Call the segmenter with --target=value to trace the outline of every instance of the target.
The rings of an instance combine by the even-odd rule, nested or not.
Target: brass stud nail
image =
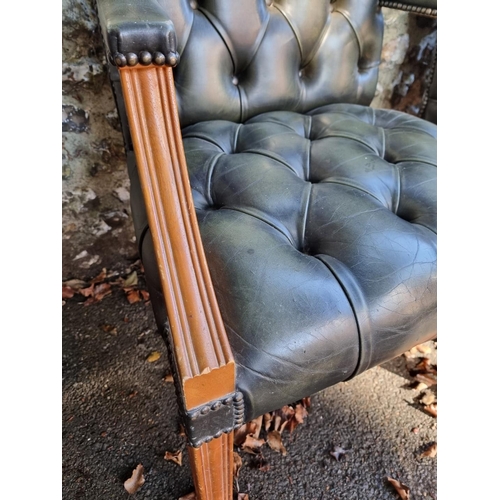
[[[117,53],[114,58],[115,64],[120,67],[122,67],[126,66],[127,62],[127,61],[126,57],[122,54],[121,53]]]
[[[142,51],[139,55],[140,60],[143,65],[147,65],[151,64],[152,60],[152,56],[150,52],[146,51]]]

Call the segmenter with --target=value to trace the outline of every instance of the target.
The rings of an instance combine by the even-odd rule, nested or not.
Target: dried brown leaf
[[[146,290],[142,290],[141,288],[140,293],[141,295],[143,300],[146,301],[148,301],[150,298],[150,294]]]
[[[147,362],[151,362],[149,363],[155,362],[161,357],[161,353],[157,351],[153,351],[153,352],[149,354],[147,358]]]
[[[134,289],[129,289],[127,290],[126,291],[126,296],[129,303],[132,304],[142,301],[138,290]]]
[[[423,354],[427,354],[431,352],[432,352],[432,348],[428,345],[424,343],[425,344],[422,344],[415,346],[415,349],[419,352]]]
[[[65,282],[63,282],[63,286],[69,287],[76,291],[80,290],[82,288],[86,287],[87,283],[85,281],[77,279],[72,279]]]
[[[415,370],[425,373],[437,374],[437,368],[433,365],[431,363],[429,358],[419,358],[422,360],[414,367],[414,371]]]
[[[265,441],[264,439],[257,439],[251,434],[247,434],[243,443],[241,447],[243,451],[252,454],[258,454]]]
[[[139,464],[133,471],[131,477],[124,482],[124,487],[129,494],[134,494],[141,488],[145,481],[144,472],[144,468],[142,464]]]
[[[242,460],[238,453],[234,452],[233,453],[233,474],[235,478],[238,478],[239,474],[239,472],[243,464]]]
[[[270,429],[272,421],[272,414],[270,413],[265,413],[263,417],[264,423],[264,427],[266,431],[266,432]]]
[[[334,449],[334,451],[330,451],[330,455],[332,456],[337,460],[335,461],[339,461],[342,456],[346,454],[346,450],[339,446],[335,446]]]
[[[415,379],[419,382],[423,383],[430,387],[437,384],[437,379],[431,374],[415,374]]]
[[[117,330],[116,326],[111,325],[107,324],[104,324],[99,327],[105,332],[113,335],[117,335]]]
[[[306,397],[302,399],[302,405],[307,409],[309,409],[311,406],[311,399],[310,397]]]
[[[434,442],[427,446],[425,450],[419,455],[420,458],[427,457],[433,458],[436,457],[437,453],[437,443]]]
[[[308,413],[305,407],[300,404],[298,404],[295,409],[294,419],[300,424],[304,423],[304,419],[308,414]]]
[[[95,284],[100,283],[107,277],[107,272],[106,268],[103,268],[100,274],[91,280],[91,284]]]
[[[74,291],[71,287],[63,285],[62,288],[62,299],[69,299],[73,297],[75,292]]]
[[[427,406],[432,404],[436,402],[436,397],[434,393],[430,390],[427,390],[423,395],[420,400],[421,403]]]
[[[423,382],[419,382],[415,385],[413,384],[411,385],[412,389],[416,390],[420,392],[425,390],[429,387],[424,383]]]
[[[283,444],[282,443],[281,435],[278,431],[274,430],[275,431],[270,431],[267,435],[267,442],[271,449],[272,449],[280,453],[285,456],[287,452]]]
[[[387,477],[387,479],[391,484],[397,492],[402,500],[410,500],[410,491],[409,487],[399,481],[389,477]]]
[[[96,301],[101,301],[103,298],[112,293],[111,285],[107,283],[100,283],[95,286],[94,291],[93,297],[94,297]]]
[[[172,383],[174,382],[173,375],[171,374],[166,375],[163,379],[163,381],[168,383]]]
[[[126,279],[124,279],[122,283],[122,287],[132,287],[137,285],[138,283],[138,278],[137,273],[138,272],[134,271],[132,273],[128,275]]]
[[[79,291],[79,293],[83,295],[85,297],[92,297],[94,294],[94,284],[93,284],[90,286],[85,288],[81,288]]]
[[[434,417],[437,418],[437,403],[433,403],[433,404],[428,405],[423,408],[425,412]]]
[[[235,429],[234,434],[234,445],[236,446],[240,446],[245,440],[248,433],[247,430],[247,424],[245,424]]]
[[[252,421],[253,422],[255,422],[255,430],[253,431],[253,435],[258,438],[260,434],[262,426],[263,418],[262,414],[261,416],[260,416]]]
[[[178,500],[196,500],[196,496],[195,492],[192,492],[179,498]]]
[[[175,463],[180,466],[182,466],[182,450],[177,450],[179,451],[173,452],[166,451],[164,457],[165,460],[174,462]]]

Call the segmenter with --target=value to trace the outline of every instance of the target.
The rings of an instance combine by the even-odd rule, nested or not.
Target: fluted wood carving
[[[175,90],[171,68],[151,66],[121,67],[120,74],[126,107],[138,168],[171,328],[174,354],[187,411],[235,391],[235,374],[234,361],[217,304],[200,237],[188,176],[178,118]]]
[[[202,445],[200,448],[188,448],[189,457],[198,500],[232,500],[233,466],[233,433],[221,435],[222,436]]]

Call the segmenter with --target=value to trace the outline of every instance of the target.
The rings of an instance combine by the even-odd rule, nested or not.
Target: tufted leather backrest
[[[159,0],[174,23],[181,63],[175,68],[175,75],[181,124],[185,126],[200,121],[220,119],[241,122],[261,113],[273,110],[305,112],[319,106],[338,102],[369,104],[375,91],[382,43],[383,19],[376,0],[232,0]]]

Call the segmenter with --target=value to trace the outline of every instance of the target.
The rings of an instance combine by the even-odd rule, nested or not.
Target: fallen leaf
[[[134,289],[128,289],[130,290],[126,290],[126,296],[129,303],[132,304],[142,301],[138,290]]]
[[[249,500],[249,495],[246,493],[238,493],[238,500]]]
[[[262,426],[263,418],[262,414],[261,416],[253,420],[252,422],[255,422],[255,429],[252,434],[258,438],[260,434]]]
[[[430,390],[427,390],[423,395],[420,400],[420,402],[427,406],[428,405],[430,405],[436,402],[436,397],[434,393]]]
[[[141,289],[140,292],[141,295],[143,300],[146,301],[148,301],[150,297],[149,292],[146,291]]]
[[[137,272],[134,270],[131,274],[127,276],[127,277],[122,283],[122,287],[126,288],[127,287],[132,287],[137,285],[138,283],[138,279]]]
[[[173,452],[166,451],[164,457],[165,460],[174,462],[180,466],[182,466],[182,450],[178,450],[178,451],[171,453]]]
[[[437,418],[437,403],[433,403],[424,407],[424,411],[436,418]]]
[[[243,464],[242,460],[238,453],[234,452],[233,453],[233,474],[235,478],[238,478],[239,474],[239,472]]]
[[[87,284],[85,281],[77,279],[72,279],[62,283],[63,286],[69,287],[76,291],[77,291],[86,286]]]
[[[106,278],[107,274],[106,268],[103,268],[101,272],[98,276],[91,280],[91,284],[95,284],[100,283]]]
[[[242,450],[243,451],[251,454],[255,454],[259,453],[260,449],[263,445],[265,443],[265,439],[257,439],[251,434],[247,434],[245,440],[241,446]]]
[[[428,388],[428,387],[425,383],[421,382],[418,382],[417,385],[413,386],[412,384],[412,389],[416,390],[420,392]]]
[[[437,453],[437,443],[434,442],[427,446],[425,450],[419,455],[420,458],[427,457],[433,458],[436,457]]]
[[[415,346],[417,347],[414,348],[421,353],[426,354],[432,352],[432,348],[429,345],[423,344]]]
[[[117,335],[117,330],[116,326],[111,325],[107,324],[103,324],[100,328],[105,332],[113,335]]]
[[[74,291],[71,287],[63,285],[62,288],[62,299],[69,299],[73,297],[74,295]]]
[[[436,379],[433,375],[429,374],[416,374],[415,377],[416,380],[427,385],[429,387],[430,387],[437,384],[437,380]]]
[[[133,471],[131,477],[125,481],[124,486],[126,490],[129,494],[135,494],[141,487],[145,481],[144,472],[144,468],[142,464],[139,464]]]
[[[304,423],[304,419],[308,414],[308,413],[305,407],[300,404],[296,406],[295,410],[294,419],[300,424]]]
[[[266,431],[266,432],[270,429],[272,421],[272,417],[271,413],[265,413],[263,417],[264,423],[264,427]]]
[[[267,434],[267,442],[271,449],[272,449],[279,452],[283,455],[286,456],[287,453],[285,448],[282,443],[282,440],[281,435],[278,431],[275,430],[271,431]]]
[[[389,477],[387,477],[388,480],[391,484],[396,490],[402,500],[410,500],[410,488],[399,481]]]
[[[307,409],[309,409],[311,406],[311,398],[309,397],[307,397],[302,399],[302,405]]]
[[[196,500],[196,496],[195,492],[192,492],[179,498],[178,500]]]
[[[82,288],[78,291],[85,297],[89,297],[93,296],[94,292],[94,284],[92,284],[92,285],[86,288]]]
[[[94,292],[94,296],[97,301],[101,300],[108,295],[112,293],[111,286],[110,284],[106,283],[100,283],[95,286]]]
[[[433,365],[430,362],[429,358],[420,358],[421,360],[413,369],[421,372],[428,373],[437,374],[437,368]]]
[[[339,461],[342,456],[346,454],[346,450],[339,446],[335,446],[334,449],[334,451],[330,451],[330,455],[332,456],[337,460],[335,461]]]
[[[157,351],[153,351],[152,354],[151,352],[147,358],[147,361],[151,363],[154,362],[155,362],[161,357],[161,353]]]
[[[168,383],[172,383],[174,382],[173,375],[171,374],[166,375],[163,379],[163,381]]]

